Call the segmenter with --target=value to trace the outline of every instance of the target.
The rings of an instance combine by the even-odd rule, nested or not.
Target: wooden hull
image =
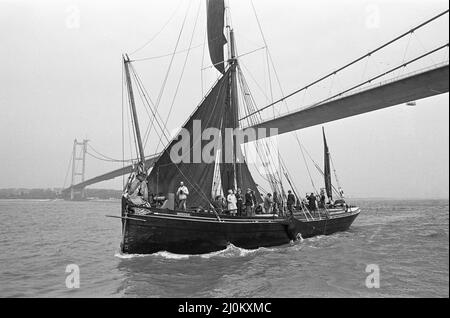
[[[315,220],[302,220],[298,218],[285,219],[280,217],[262,216],[257,216],[249,218],[241,217],[224,217],[220,221],[213,215],[209,214],[187,213],[154,209],[146,209],[146,215],[135,214],[123,215],[123,239],[121,245],[121,252],[131,254],[149,254],[161,251],[166,251],[178,254],[202,254],[225,249],[230,243],[240,248],[251,249],[283,245],[301,237],[306,238],[318,235],[328,235],[340,231],[346,231],[360,212],[358,207],[352,211],[333,216],[327,219]]]

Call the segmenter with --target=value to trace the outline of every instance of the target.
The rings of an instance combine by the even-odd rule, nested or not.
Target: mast
[[[123,57],[125,71],[128,93],[129,99],[131,107],[132,113],[132,117],[134,124],[139,153],[139,158],[143,168],[146,173],[145,164],[145,158],[143,146],[141,136],[138,120],[135,104],[134,96],[129,68],[130,59],[126,53]]]
[[[233,115],[232,122],[233,128],[237,128],[239,124],[239,104],[237,82],[237,72],[236,70],[238,62],[237,59],[234,34],[234,30],[230,28],[230,39],[229,43],[230,47],[231,59],[229,60],[231,71],[231,83],[230,87],[231,91],[231,97],[232,117]],[[242,177],[240,163],[237,158],[241,158],[240,153],[240,147],[237,143],[236,135],[233,135],[233,158],[236,184],[237,188],[240,188],[242,184]]]
[[[228,68],[230,69],[229,92],[229,103],[230,111],[225,116],[228,118],[224,121],[227,123],[228,128],[238,128],[239,124],[239,106],[238,91],[237,64],[238,64],[235,39],[234,34],[234,30],[231,25],[231,15],[228,1],[224,0],[225,7],[226,33],[228,38],[227,42],[228,64]],[[232,174],[232,180],[228,180],[228,186],[235,185],[239,189],[242,185],[242,176],[239,158],[242,158],[240,151],[240,145],[238,145],[236,136],[233,133],[233,139],[232,158],[233,160],[231,176]]]
[[[327,195],[330,200],[332,200],[332,189],[331,178],[330,159],[330,155],[325,135],[324,128],[323,126],[322,129],[324,145],[324,175],[325,187]]]

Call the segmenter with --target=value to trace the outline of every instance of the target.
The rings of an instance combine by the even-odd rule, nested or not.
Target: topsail
[[[208,44],[210,56],[212,63],[218,71],[224,74],[225,70],[224,63],[224,46],[227,42],[226,38],[224,34],[224,19],[225,9],[224,0],[207,0],[207,24]]]

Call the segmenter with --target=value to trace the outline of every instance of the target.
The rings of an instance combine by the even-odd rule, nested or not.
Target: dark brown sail
[[[331,180],[330,159],[330,155],[325,135],[324,128],[322,127],[324,146],[324,171],[325,187],[328,198],[332,199],[332,188]]]
[[[253,178],[246,162],[239,164],[238,162],[237,166],[240,168],[235,170],[240,171],[240,181],[241,179],[242,183],[240,186],[245,194],[246,190],[249,188],[255,191],[255,195],[258,203],[260,203],[263,201],[261,197],[261,195]]]
[[[171,158],[170,154],[174,146],[178,147],[181,139],[180,135],[175,138],[164,151],[154,166],[148,179],[149,193],[168,195],[168,193],[175,193],[182,180],[189,190],[188,206],[192,207],[197,207],[201,206],[208,209],[211,198],[211,191],[214,174],[215,162],[205,163],[203,158],[199,157],[198,149],[202,150],[206,145],[210,143],[210,140],[199,140],[194,135],[194,120],[199,120],[201,124],[201,129],[211,128],[220,129],[224,110],[224,106],[227,96],[228,85],[230,73],[228,71],[215,85],[183,127],[188,131],[191,137],[189,139],[189,152],[182,157],[183,161],[178,163],[174,163]]]
[[[210,55],[211,60],[216,69],[223,74],[225,73],[224,58],[224,54],[223,52],[224,46],[227,42],[227,41],[224,35],[224,19],[225,9],[224,0],[207,0],[207,24],[208,44]]]

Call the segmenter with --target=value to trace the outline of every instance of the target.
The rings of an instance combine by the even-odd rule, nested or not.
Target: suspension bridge
[[[443,43],[407,61],[403,61],[396,66],[360,82],[338,93],[302,108],[265,119],[256,123],[244,125],[244,119],[249,124],[249,119],[256,115],[260,116],[264,112],[277,106],[292,96],[318,85],[324,81],[343,72],[357,63],[361,63],[407,36],[411,36],[418,30],[449,13],[448,9],[376,48],[368,53],[358,58],[270,104],[240,118],[242,128],[263,128],[267,129],[276,128],[279,134],[284,134],[317,125],[394,106],[412,102],[437,95],[448,93],[449,89],[449,64],[448,57],[438,63],[431,63],[424,67],[404,74],[400,76],[395,74],[406,69],[410,66],[422,62],[428,57],[449,48],[449,43]],[[85,187],[131,173],[133,166],[130,159],[127,166],[85,180],[85,159],[87,154],[97,159],[109,161],[119,161],[100,154],[94,155],[88,148],[88,141],[79,142],[75,139],[73,148],[72,161],[72,178],[70,186],[61,191],[63,196],[68,199],[85,198]],[[156,154],[146,158],[146,168],[152,167],[160,154]],[[82,171],[77,171],[75,162],[81,162]]]

